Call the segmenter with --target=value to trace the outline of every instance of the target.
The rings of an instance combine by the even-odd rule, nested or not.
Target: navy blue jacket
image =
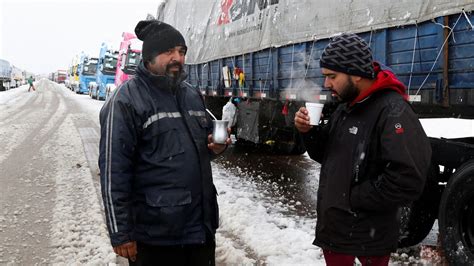
[[[174,245],[202,243],[206,241],[206,234],[213,236],[218,225],[218,209],[216,197],[216,190],[213,184],[210,162],[211,153],[207,147],[207,136],[212,130],[212,124],[205,110],[205,105],[199,92],[183,80],[176,89],[171,89],[168,77],[152,75],[141,62],[134,78],[121,85],[105,103],[100,113],[101,132],[99,161],[103,201],[106,213],[106,220],[112,245],[116,246],[133,240],[153,245]]]

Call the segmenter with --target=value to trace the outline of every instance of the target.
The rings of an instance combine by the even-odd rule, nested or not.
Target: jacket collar
[[[377,62],[373,63],[376,76],[375,81],[370,88],[359,94],[349,105],[351,107],[358,103],[362,103],[363,102],[376,92],[384,90],[393,90],[397,92],[402,95],[405,100],[408,100],[408,96],[406,92],[406,88],[404,84],[400,81],[398,79],[392,71],[388,69],[382,69],[381,65]]]

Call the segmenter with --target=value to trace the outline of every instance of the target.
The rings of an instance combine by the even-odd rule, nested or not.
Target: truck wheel
[[[401,248],[413,246],[421,242],[430,232],[437,217],[439,203],[441,195],[441,189],[438,182],[439,167],[432,166],[429,171],[423,192],[420,198],[409,206],[402,208],[401,213],[400,234],[398,247]]]
[[[442,196],[439,208],[439,227],[441,240],[445,254],[451,265],[474,265],[474,160],[470,160],[459,167],[451,177]]]

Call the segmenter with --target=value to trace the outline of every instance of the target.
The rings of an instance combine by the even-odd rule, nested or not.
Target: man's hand
[[[295,126],[299,132],[304,133],[308,132],[312,127],[310,124],[310,120],[309,118],[307,109],[305,107],[301,107],[295,115],[295,119],[294,120]]]
[[[133,262],[135,262],[136,258],[137,250],[137,246],[136,241],[131,241],[133,242],[128,242],[121,245],[117,246],[113,248],[115,253],[120,256],[130,259]]]
[[[230,138],[230,137],[227,138],[225,144],[220,144],[214,143],[212,138],[212,134],[209,134],[208,137],[208,148],[212,150],[214,154],[219,154],[223,152],[226,149],[227,145],[231,144],[232,142]],[[227,128],[228,135],[229,137],[230,136],[231,130],[231,128]]]

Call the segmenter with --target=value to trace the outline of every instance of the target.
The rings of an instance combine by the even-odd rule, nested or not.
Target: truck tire
[[[474,265],[474,160],[470,160],[459,167],[451,177],[442,196],[439,208],[439,226],[441,241],[447,260],[453,265]]]
[[[413,202],[410,206],[404,207],[401,210],[400,236],[399,239],[398,247],[401,248],[413,246],[419,243],[429,234],[438,215],[438,210],[441,194],[441,188],[438,184],[439,167],[432,166],[429,171],[423,192],[421,196],[418,200]]]

